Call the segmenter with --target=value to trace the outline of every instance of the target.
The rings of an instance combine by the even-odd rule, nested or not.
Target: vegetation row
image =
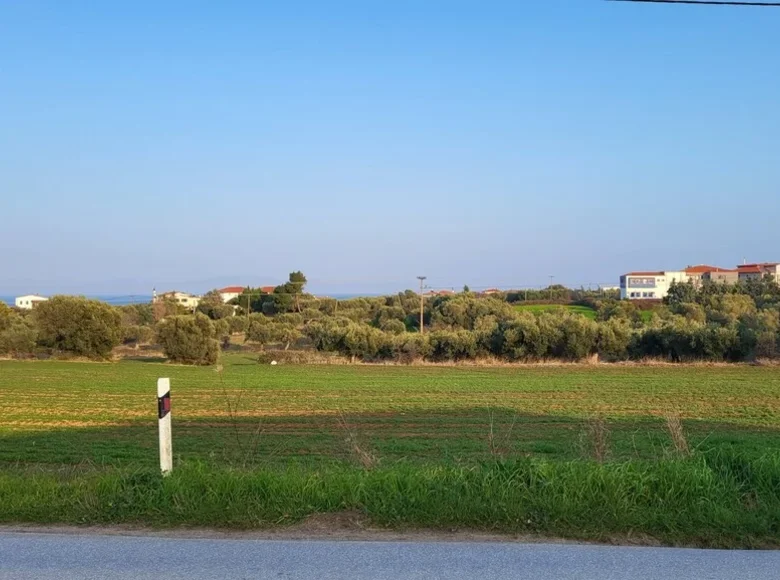
[[[513,362],[524,362],[554,359],[576,361],[596,356],[608,362],[652,357],[674,361],[747,361],[780,356],[780,286],[770,278],[729,286],[715,283],[673,285],[663,304],[639,306],[606,293],[556,287],[543,291],[505,293],[483,297],[470,291],[425,299],[420,317],[421,297],[410,290],[393,296],[345,300],[319,299],[305,292],[306,278],[301,272],[293,272],[288,282],[269,293],[250,288],[227,305],[215,290],[203,297],[195,313],[184,313],[176,303],[167,301],[118,307],[79,297],[57,296],[28,312],[17,311],[0,304],[0,354],[20,357],[62,353],[91,358],[108,358],[117,345],[157,344],[172,361],[197,364],[216,364],[223,349],[233,348],[239,335],[250,348],[304,349],[335,353],[353,360],[410,362],[419,361],[457,361],[487,358]],[[546,294],[554,304],[573,304],[582,308],[516,308],[517,303],[536,304]]]

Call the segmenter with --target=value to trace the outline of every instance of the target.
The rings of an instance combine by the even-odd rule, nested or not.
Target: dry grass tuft
[[[375,468],[379,461],[375,454],[363,448],[354,432],[347,422],[343,412],[339,411],[339,424],[345,434],[345,441],[348,449],[351,454],[362,467],[367,470]]]
[[[691,451],[679,415],[676,413],[671,413],[666,416],[666,425],[669,432],[676,452],[679,456],[686,457],[690,457]]]
[[[603,463],[609,458],[610,452],[610,431],[603,416],[599,415],[589,419],[586,426],[585,433],[585,437],[588,443],[587,447],[592,458],[599,463]]]

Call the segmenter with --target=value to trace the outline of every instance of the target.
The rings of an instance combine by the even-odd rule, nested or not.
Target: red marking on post
[[[171,410],[170,391],[163,396],[158,398],[158,418],[161,419],[165,417]]]

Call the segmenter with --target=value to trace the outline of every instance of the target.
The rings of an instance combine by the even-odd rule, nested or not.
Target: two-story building
[[[664,298],[667,294],[672,281],[679,282],[687,281],[686,275],[681,271],[637,271],[630,272],[620,277],[620,295],[621,299],[635,300],[659,300]]]
[[[760,279],[767,275],[771,276],[780,284],[780,263],[755,263],[753,264],[744,264],[737,267],[740,281],[745,281],[751,279]]]
[[[714,266],[704,265],[689,266],[679,271],[639,271],[626,274],[620,277],[620,293],[621,299],[635,300],[660,300],[666,296],[672,283],[686,283],[691,282],[694,286],[698,287],[706,281],[728,284],[733,284],[751,279],[759,279],[771,274],[780,284],[780,263],[757,263],[755,264],[743,264],[734,269],[726,269]]]

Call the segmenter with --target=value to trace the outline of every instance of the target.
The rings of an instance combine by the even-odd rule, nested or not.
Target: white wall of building
[[[650,272],[630,273],[622,276],[620,285],[621,299],[636,300],[655,300],[662,299],[667,296],[669,288],[673,282],[680,283],[687,283],[690,277],[683,271],[667,271],[663,272]]]
[[[46,301],[49,299],[43,296],[35,295],[24,295],[26,296],[15,297],[15,306],[20,309],[24,309],[28,310],[33,308],[35,304],[41,302]]]
[[[171,292],[166,292],[155,296],[153,300],[154,302],[165,299],[171,300],[188,309],[195,309],[198,305],[200,301],[200,297],[185,292],[173,291]]]
[[[243,293],[235,292],[221,292],[220,295],[223,301],[223,302],[227,303],[231,300],[241,295]]]

